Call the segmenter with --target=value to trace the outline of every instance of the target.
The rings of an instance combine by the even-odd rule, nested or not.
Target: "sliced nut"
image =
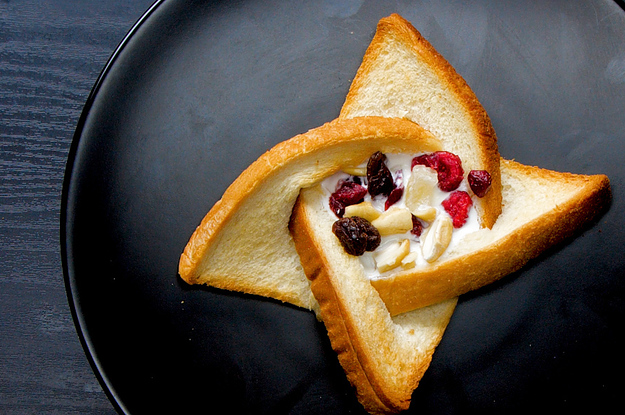
[[[377,267],[381,273],[391,270],[400,266],[402,261],[410,252],[410,243],[408,239],[404,239],[393,243],[375,256]]]
[[[379,217],[382,213],[376,209],[369,201],[365,201],[354,205],[346,206],[345,209],[344,217],[349,217],[358,216],[363,218],[371,222]]]
[[[343,172],[352,176],[356,176],[365,177],[366,175],[367,169],[366,171],[366,166],[361,167],[357,167],[347,166],[348,167],[344,167],[341,169]]]
[[[423,220],[427,222],[431,222],[435,220],[437,214],[437,210],[433,207],[429,206],[420,206],[415,210],[411,211],[413,215],[414,215],[418,218]]]
[[[447,215],[441,214],[430,226],[427,230],[421,237],[422,252],[425,260],[430,263],[435,261],[442,255],[449,245],[451,241],[453,229],[453,223],[451,218]]]
[[[412,169],[411,175],[407,181],[404,193],[406,207],[413,212],[422,206],[432,206],[432,197],[434,194],[434,190],[438,183],[438,177],[436,171],[423,165],[415,165]]]
[[[412,215],[408,209],[397,207],[391,207],[383,213],[376,219],[370,223],[377,228],[381,236],[396,234],[401,234],[409,231],[413,228],[412,219]]]
[[[405,269],[410,269],[415,267],[416,265],[416,261],[418,258],[418,252],[416,251],[412,251],[414,252],[411,252],[403,258],[401,262],[401,266]]]

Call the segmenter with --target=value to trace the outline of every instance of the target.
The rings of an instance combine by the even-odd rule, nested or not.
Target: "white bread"
[[[279,162],[267,161],[270,155],[264,155],[244,172],[204,218],[185,248],[180,260],[179,269],[180,276],[190,284],[205,284],[220,288],[275,298],[292,304],[310,309],[317,309],[317,304],[309,289],[309,283],[301,269],[290,237],[284,227],[271,235],[271,244],[266,243],[267,233],[262,232],[255,234],[248,232],[248,223],[256,220],[256,228],[266,229],[285,221],[297,195],[291,192],[283,192],[284,187],[274,178],[280,176],[272,169],[281,167],[281,163],[286,163],[284,157]],[[432,68],[443,67],[446,74],[445,81],[451,85],[472,104],[467,109],[468,118],[463,121],[473,132],[469,136],[478,144],[477,150],[466,150],[483,168],[491,172],[493,183],[488,194],[495,202],[492,209],[482,211],[485,225],[491,226],[500,210],[500,190],[498,175],[498,156],[495,136],[487,116],[466,84],[442,57],[433,58]],[[348,104],[357,105],[360,97],[353,85],[341,114],[344,118],[355,116],[348,111]],[[254,197],[257,209],[253,213],[238,212],[244,199]],[[272,153],[284,152],[284,148],[289,147],[289,157],[300,151],[293,144],[280,144]],[[355,82],[367,78],[368,72],[361,69]],[[258,178],[273,185],[257,189]],[[305,180],[298,184],[304,188],[314,183],[310,180]],[[374,61],[367,57],[362,62],[371,62],[368,68],[375,69]],[[426,52],[436,54],[430,45]],[[264,175],[272,175],[272,179],[265,180]],[[265,213],[273,209],[277,211],[271,215]],[[294,191],[293,183],[289,183],[289,190]],[[407,37],[399,39],[405,42],[412,39]],[[254,257],[255,261],[249,261],[247,257]],[[446,94],[444,87],[440,94]],[[223,242],[215,244],[218,239]],[[258,190],[258,195],[252,194]]]
[[[366,117],[331,122],[279,144],[264,154],[241,174],[226,191],[223,196],[206,215],[191,237],[180,258],[178,275],[190,284],[204,284],[219,288],[270,297],[310,309],[317,308],[288,229],[292,209],[301,189],[311,186],[345,166],[357,165],[365,160],[375,151],[406,152],[436,151],[441,148],[440,142],[420,126],[406,120],[375,117]]]
[[[434,350],[440,341],[457,302],[456,298],[394,317],[390,315],[383,301],[364,275],[358,258],[347,254],[331,231],[334,220],[317,201],[320,188],[316,186],[302,191],[294,208],[290,226],[292,234],[306,274],[311,279],[311,289],[320,306],[319,314],[325,325],[332,345],[350,382],[355,388],[359,401],[367,411],[373,414],[397,413],[408,408],[412,393],[430,364]],[[310,209],[314,204],[318,209]]]
[[[501,166],[503,189],[503,212],[491,230],[482,230],[466,236],[454,251],[448,253],[453,259],[435,265],[429,272],[419,275],[404,273],[391,278],[376,280],[373,284],[393,315],[457,296],[489,284],[519,269],[530,260],[555,244],[570,236],[590,222],[606,209],[610,200],[609,179],[604,175],[578,175],[556,172],[528,166],[502,159]]]

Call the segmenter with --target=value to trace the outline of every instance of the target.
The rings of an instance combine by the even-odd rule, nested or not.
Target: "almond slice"
[[[344,217],[349,217],[358,216],[363,218],[370,222],[374,221],[376,219],[383,213],[379,211],[368,201],[366,201],[358,204],[346,206],[345,209]]]
[[[418,218],[423,220],[427,222],[431,222],[435,220],[437,213],[437,212],[436,208],[429,206],[421,206],[414,210],[411,210],[411,213]]]
[[[394,242],[375,256],[376,263],[378,268],[381,273],[391,270],[400,266],[403,260],[410,252],[410,243],[408,239],[404,239],[400,241]]]
[[[344,167],[340,170],[345,173],[350,175],[353,176],[365,177],[366,175],[366,166],[362,167],[355,167],[347,166],[349,167]]]
[[[435,261],[442,255],[449,245],[452,237],[453,227],[453,223],[449,215],[441,214],[437,218],[422,236],[421,239],[422,252],[425,260],[430,263]]]
[[[414,252],[411,252],[407,255],[401,261],[401,266],[405,269],[410,269],[415,267],[416,266],[416,262],[418,258],[418,252],[416,251],[412,251]]]
[[[385,236],[395,234],[401,234],[409,231],[413,228],[412,219],[412,214],[408,209],[397,207],[391,207],[377,218],[371,222],[373,226],[377,228],[381,236]]]

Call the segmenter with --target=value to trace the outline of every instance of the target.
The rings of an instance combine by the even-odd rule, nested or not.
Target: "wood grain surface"
[[[104,65],[126,33],[151,4],[153,0],[49,0],[1,0],[0,6],[0,235],[2,248],[0,252],[0,413],[5,415],[42,414],[112,414],[116,413],[99,384],[82,349],[72,321],[64,285],[59,243],[59,224],[62,184],[68,152],[77,122],[88,95]]]

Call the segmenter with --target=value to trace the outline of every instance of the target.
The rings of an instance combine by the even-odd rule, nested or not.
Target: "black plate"
[[[177,259],[195,226],[236,176],[263,152],[278,142],[335,118],[379,19],[396,11],[412,22],[468,81],[493,119],[503,157],[560,171],[609,174],[615,198],[608,214],[575,238],[550,250],[523,270],[477,292],[463,296],[428,372],[414,395],[411,413],[442,413],[475,411],[505,413],[542,409],[576,409],[583,403],[612,409],[625,385],[623,351],[619,339],[624,316],[623,200],[622,196],[625,117],[625,13],[613,1],[527,1],[381,2],[353,1],[289,2],[267,1],[214,2],[166,0],[151,9],[121,44],[95,86],[77,128],[66,175],[62,221],[64,263],[70,302],[85,349],[112,400],[122,413],[205,413],[228,404],[232,413],[362,413],[331,348],[324,329],[310,312],[266,299],[185,285],[177,276]]]

